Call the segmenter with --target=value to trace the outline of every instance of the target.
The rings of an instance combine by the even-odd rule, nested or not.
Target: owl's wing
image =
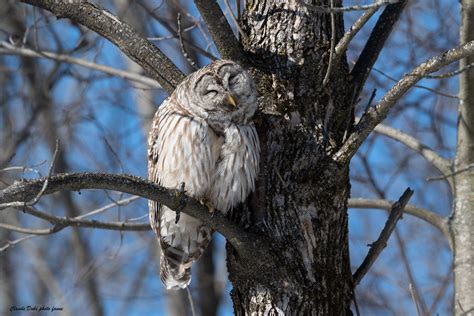
[[[259,170],[259,159],[260,147],[257,133],[253,123],[245,125],[232,125],[225,129],[225,141],[221,149],[220,157],[215,176],[211,192],[211,200],[213,205],[224,214],[246,200],[250,193],[254,191],[255,187],[255,183]]]
[[[159,146],[158,139],[158,133],[159,117],[158,110],[155,114],[150,132],[148,138],[148,179],[160,185],[159,176],[157,168],[158,154],[159,154],[158,150]],[[148,201],[149,211],[149,218],[150,224],[154,232],[159,236],[159,222],[158,222],[161,206],[160,204],[154,201],[150,200]]]
[[[214,139],[206,123],[179,112],[173,104],[174,100],[171,98],[163,103],[155,115],[149,138],[148,156],[149,160],[149,179],[169,188],[179,188],[184,181],[187,194],[198,199],[205,199],[208,193],[212,177],[213,168],[218,154],[213,153]],[[179,222],[175,223],[176,213],[165,206],[149,201],[150,222],[160,241],[161,253],[160,276],[167,289],[185,288],[191,280],[190,270],[192,263],[200,257],[211,240],[211,231],[199,220],[182,213]]]

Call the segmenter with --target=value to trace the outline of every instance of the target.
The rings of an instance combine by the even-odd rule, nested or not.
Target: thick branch
[[[448,224],[448,220],[430,211],[413,205],[407,204],[404,209],[404,213],[406,213],[418,218],[432,225],[440,231],[446,238],[451,249],[452,249],[453,245],[452,234]],[[348,204],[348,208],[367,209],[380,209],[389,210],[392,208],[393,202],[381,199],[371,199],[355,198],[353,199],[349,199]]]
[[[182,207],[183,198],[179,190],[169,189],[164,188],[142,178],[126,175],[117,175],[101,173],[73,173],[71,174],[59,174],[50,177],[48,185],[42,195],[46,195],[61,191],[77,191],[91,189],[101,189],[118,191],[135,195],[155,201],[165,205],[173,210],[180,209],[180,211],[199,219],[210,228],[222,234],[234,247],[238,252],[247,255],[257,248],[264,251],[262,243],[254,236],[244,231],[239,227],[228,220],[220,212],[215,212],[213,216],[210,215],[207,208],[194,199],[189,197],[184,197],[185,203],[184,207]],[[9,204],[15,202],[27,202],[34,198],[42,188],[46,178],[22,182],[17,182],[1,191],[0,192],[0,210]]]
[[[459,60],[468,56],[474,55],[474,40],[465,44],[452,49],[430,59],[417,67],[411,72],[405,76],[387,92],[375,107],[369,109],[362,117],[355,129],[355,132],[351,135],[338,152],[334,155],[334,159],[341,163],[348,163],[352,157],[374,128],[384,120],[392,106],[412,87],[427,74],[432,73],[451,63]]]
[[[394,25],[398,20],[408,1],[406,0],[399,1],[401,2],[388,5],[384,10],[371,33],[371,34],[354,67],[351,72],[353,79],[355,92],[353,101],[355,102],[358,98],[361,92],[367,78],[380,53],[393,29]]]
[[[396,203],[392,205],[390,214],[385,225],[378,238],[372,245],[367,255],[364,260],[360,266],[356,271],[353,276],[353,286],[356,287],[369,270],[380,254],[387,245],[388,240],[395,227],[397,223],[402,217],[404,208],[413,194],[414,192],[408,187]]]
[[[19,0],[22,2],[36,6],[49,11],[59,18],[68,18],[75,22],[85,26],[111,41],[114,44],[129,57],[144,68],[153,79],[157,80],[164,89],[171,93],[178,84],[183,80],[184,76],[180,70],[154,45],[143,37],[134,29],[129,25],[123,22],[103,8],[89,2],[71,3],[71,1],[63,0],[52,1],[44,0]]]
[[[239,63],[245,66],[247,64],[247,60],[244,54],[242,46],[235,36],[231,28],[218,4],[216,0],[195,0],[195,3],[212,37],[222,59],[229,59]]]

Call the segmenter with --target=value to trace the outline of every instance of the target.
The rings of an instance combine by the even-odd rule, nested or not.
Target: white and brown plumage
[[[259,166],[259,141],[252,119],[257,107],[255,86],[252,79],[242,67],[231,61],[220,60],[212,63],[187,77],[163,103],[155,114],[148,144],[148,178],[167,188],[178,188],[184,182],[186,193],[199,200],[205,201],[207,205],[225,214],[236,205],[244,201],[254,189]],[[159,239],[161,247],[160,276],[167,289],[185,288],[191,281],[190,270],[192,263],[200,257],[211,239],[212,232],[197,219],[182,213],[179,223],[175,224],[176,213],[166,207],[150,201],[150,222]]]

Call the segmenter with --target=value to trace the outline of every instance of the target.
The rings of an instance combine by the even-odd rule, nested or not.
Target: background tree
[[[7,3],[1,8],[0,37],[2,148],[0,157],[1,181],[6,189],[0,192],[1,222],[1,304],[5,309],[35,303],[63,307],[68,313],[125,314],[163,310],[161,285],[157,277],[157,246],[146,222],[146,203],[136,195],[157,200],[200,217],[227,238],[227,267],[232,285],[233,310],[238,314],[248,312],[327,315],[347,313],[351,307],[355,313],[430,314],[469,314],[474,306],[472,271],[473,233],[472,109],[473,59],[472,24],[473,0],[461,1],[462,13],[449,1],[386,1],[343,3],[338,0],[312,1],[222,1],[168,2],[115,0],[98,2],[33,0]],[[182,205],[182,194],[170,194],[136,178],[112,176],[117,173],[146,175],[145,138],[151,117],[165,96],[195,67],[201,67],[217,57],[235,60],[249,68],[258,84],[260,112],[255,119],[262,145],[262,165],[258,189],[249,202],[245,223],[240,225],[218,216],[210,219],[194,200]],[[196,268],[192,291],[197,314],[207,315],[230,312],[222,237]],[[408,185],[416,191],[405,211],[408,215],[397,226],[388,247],[364,279],[367,248],[378,236],[387,217],[374,209],[389,209]],[[191,313],[184,292],[168,296],[168,314]],[[101,171],[109,174],[53,176],[53,172]],[[393,208],[391,226],[396,225],[396,214],[410,197],[408,193]],[[18,179],[37,177],[40,172],[49,182],[13,182]],[[351,211],[348,219],[347,206],[371,211]],[[114,189],[118,192],[85,190],[89,188]],[[443,74],[430,75],[445,66]],[[452,25],[460,26],[460,38]],[[459,71],[453,72],[459,59]]]

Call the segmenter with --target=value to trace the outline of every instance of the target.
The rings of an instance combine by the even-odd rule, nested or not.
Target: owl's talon
[[[201,205],[206,206],[206,207],[211,215],[211,218],[214,214],[215,210],[213,206],[210,201],[209,201],[206,199],[199,201]]]

